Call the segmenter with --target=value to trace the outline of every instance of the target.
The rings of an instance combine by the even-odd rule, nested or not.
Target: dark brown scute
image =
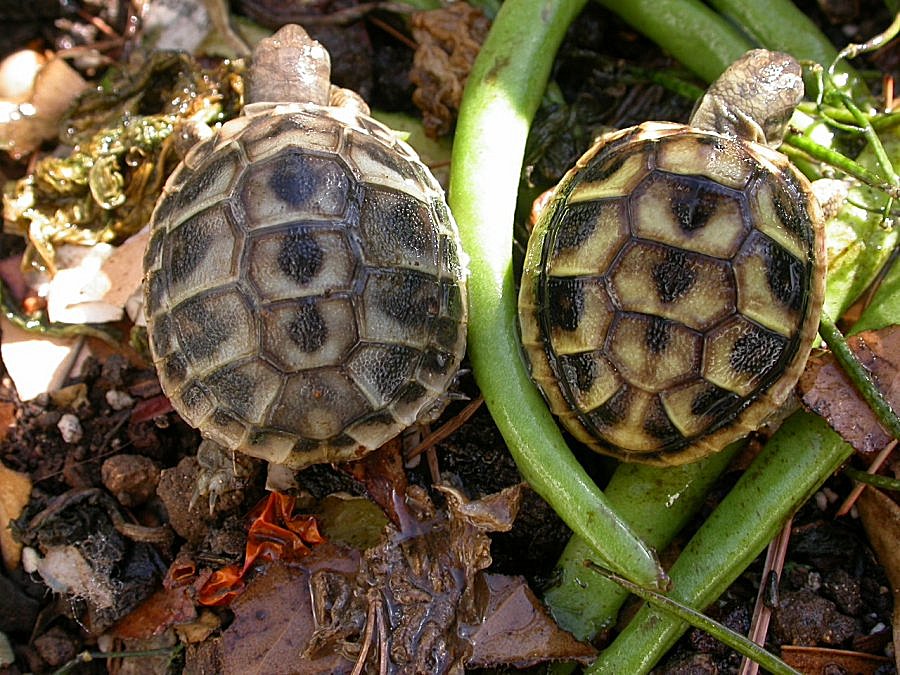
[[[314,352],[321,348],[328,338],[328,326],[313,302],[306,302],[298,305],[295,316],[288,326],[287,333],[293,343],[302,351],[308,353]]]
[[[584,311],[584,285],[582,281],[577,279],[550,277],[546,283],[546,304],[542,303],[541,311],[547,316],[551,327],[572,331],[577,329]]]
[[[689,263],[686,254],[682,251],[674,249],[667,249],[665,261],[653,267],[652,273],[658,296],[663,303],[671,303],[686,295],[697,281],[697,276],[695,271]]]
[[[301,286],[309,283],[320,271],[324,255],[323,251],[312,235],[304,228],[298,227],[283,238],[277,260],[277,264],[282,272]]]
[[[748,375],[758,374],[761,378],[767,376],[778,363],[786,346],[786,340],[782,337],[760,327],[755,327],[736,339],[730,357],[730,366],[737,372]]]

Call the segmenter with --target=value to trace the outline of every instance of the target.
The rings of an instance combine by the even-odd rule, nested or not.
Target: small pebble
[[[817,491],[814,496],[815,501],[817,508],[821,511],[825,511],[828,506],[828,499],[826,495],[821,491]]]
[[[124,506],[130,508],[143,504],[155,494],[160,475],[160,469],[149,458],[138,455],[121,454],[111,457],[104,462],[101,468],[101,475],[104,486]]]
[[[77,653],[80,643],[75,637],[68,634],[61,628],[54,626],[34,640],[34,646],[38,653],[45,662],[51,666],[58,667],[74,659]]]
[[[111,389],[106,392],[105,396],[106,400],[110,407],[117,411],[132,407],[134,403],[134,399],[126,393],[115,389]]]
[[[806,583],[806,588],[814,592],[818,591],[822,585],[822,578],[820,573],[816,572],[810,571],[807,576]]]
[[[83,438],[83,430],[79,418],[73,414],[68,413],[61,416],[57,425],[64,441],[70,444],[78,443]]]

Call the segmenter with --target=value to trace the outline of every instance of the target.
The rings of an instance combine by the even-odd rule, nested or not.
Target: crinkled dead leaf
[[[237,65],[230,63],[207,70],[184,54],[157,53],[148,60],[137,60],[109,73],[103,87],[88,90],[75,103],[59,126],[67,130],[65,141],[73,146],[67,156],[49,155],[37,162],[32,173],[4,188],[3,207],[6,231],[28,237],[25,262],[56,272],[55,248],[62,243],[86,245],[122,240],[145,226],[166,176],[166,170],[174,167],[177,157],[170,139],[173,130],[202,122],[217,122],[236,115],[242,90]]]
[[[412,99],[416,106],[422,110],[426,132],[433,137],[449,133],[457,116],[464,86],[476,55],[488,32],[490,22],[481,10],[464,2],[456,2],[442,8],[413,14],[411,24],[413,36],[418,44],[409,78],[416,86]]]
[[[479,624],[483,619],[475,594],[475,575],[490,565],[490,541],[486,533],[510,524],[485,515],[497,506],[480,509],[456,493],[448,502],[448,509],[436,511],[423,489],[410,487],[404,501],[396,504],[402,529],[388,528],[382,542],[364,552],[359,573],[351,586],[342,578],[319,576],[312,579],[319,623],[308,652],[313,655],[340,650],[346,653],[358,652],[358,659],[376,671],[382,661],[403,672],[461,672],[472,649],[460,626]],[[502,497],[512,503],[500,513],[516,511],[521,488],[509,488]]]
[[[856,504],[870,543],[890,582],[894,599],[893,614],[893,643],[895,659],[895,666],[900,672],[900,548],[897,544],[900,539],[900,506],[882,491],[869,486],[862,493]]]
[[[14,539],[8,525],[10,521],[19,518],[29,500],[32,486],[30,478],[25,474],[17,472],[0,463],[0,550],[5,568],[11,571],[17,567],[20,561],[22,544]]]
[[[321,544],[326,540],[319,534],[317,521],[314,516],[293,513],[297,497],[276,493],[271,494],[248,515],[253,519],[247,534],[247,541],[243,566],[232,565],[216,570],[205,584],[199,589],[198,600],[205,605],[215,606],[228,604],[243,591],[245,578],[256,563],[267,560],[290,563],[311,553],[310,546]]]
[[[415,673],[462,672],[465,667],[510,663],[519,666],[555,659],[587,659],[595,652],[558,628],[522,579],[483,573],[491,561],[488,532],[506,530],[512,525],[521,495],[521,486],[515,486],[481,500],[471,501],[452,489],[443,488],[448,507],[437,510],[421,488],[410,487],[404,499],[394,501],[402,527],[386,525],[379,541],[363,552],[329,543],[316,546],[310,555],[289,566],[278,563],[249,581],[243,594],[232,602],[235,620],[222,636],[218,661],[227,665],[225,672],[350,672],[355,666],[365,672],[377,672],[384,666],[388,672]]]
[[[879,423],[868,406],[830,354],[822,354],[811,358],[798,384],[804,404],[814,412],[825,418],[829,425],[860,453],[869,454],[881,451],[892,439]],[[874,380],[882,393],[896,411],[900,408],[900,327],[892,326],[881,330],[865,332],[848,338],[848,344],[861,362],[872,374]]]
[[[341,465],[343,469],[363,485],[369,498],[378,505],[394,524],[401,528],[406,514],[402,510],[398,513],[398,504],[403,501],[407,486],[407,479],[401,452],[401,443],[399,438],[394,438],[377,450],[368,454],[359,460]]]

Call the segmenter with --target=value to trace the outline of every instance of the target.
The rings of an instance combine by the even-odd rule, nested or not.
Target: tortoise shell
[[[151,351],[163,389],[178,412],[208,438],[230,449],[296,469],[318,462],[350,460],[376,448],[413,423],[439,411],[464,353],[467,308],[464,266],[457,230],[437,182],[411,149],[373,118],[351,110],[308,104],[286,104],[230,121],[218,134],[194,147],[167,183],[151,219],[151,238],[145,257],[145,307]]]
[[[807,180],[778,152],[758,144],[678,124],[650,122],[602,138],[561,181],[529,239],[520,292],[519,313],[523,345],[533,378],[564,427],[594,450],[626,460],[658,465],[686,463],[711,453],[757,428],[786,400],[801,373],[816,334],[824,293],[824,249],[821,214]]]

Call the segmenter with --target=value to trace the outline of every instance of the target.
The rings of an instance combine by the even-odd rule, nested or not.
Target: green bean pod
[[[610,568],[647,587],[664,588],[668,581],[654,554],[619,517],[567,447],[539,392],[530,380],[521,357],[516,322],[516,294],[512,265],[512,234],[517,191],[527,132],[548,80],[555,54],[569,24],[582,9],[585,0],[506,0],[474,64],[461,106],[452,156],[450,202],[469,260],[469,352],[474,374],[491,413],[525,479],[596,552]]]

